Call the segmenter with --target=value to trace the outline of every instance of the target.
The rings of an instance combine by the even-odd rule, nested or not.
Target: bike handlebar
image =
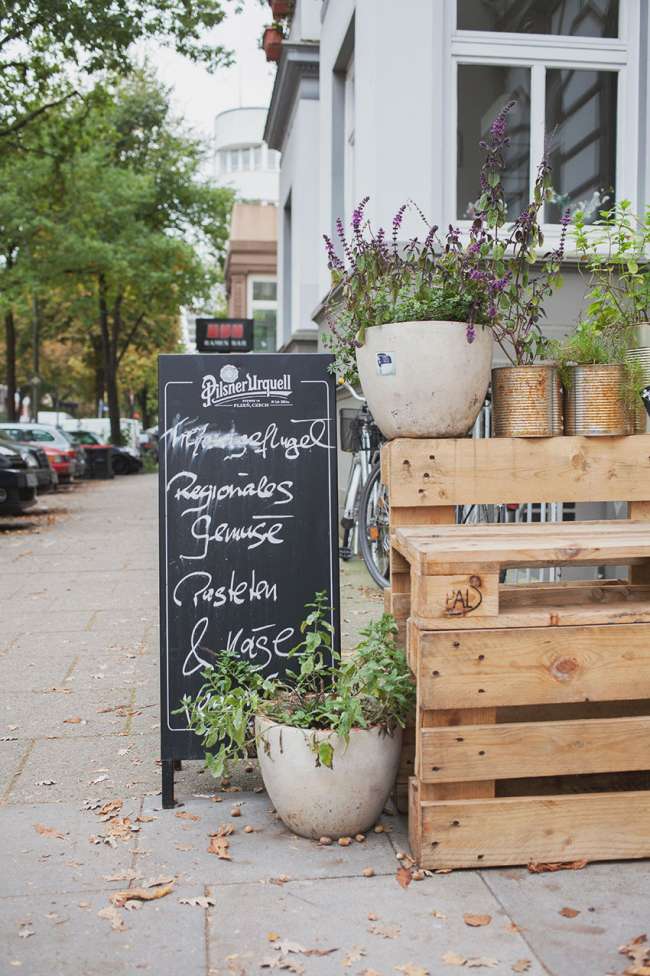
[[[350,384],[343,380],[339,380],[338,385],[343,387],[351,394],[354,399],[365,404],[367,402],[366,398],[356,392]]]

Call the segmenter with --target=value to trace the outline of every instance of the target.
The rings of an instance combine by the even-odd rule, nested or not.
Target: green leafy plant
[[[601,327],[592,320],[586,319],[579,324],[574,332],[562,341],[549,342],[549,355],[558,365],[561,380],[566,389],[571,388],[572,378],[571,367],[577,365],[620,365],[624,367],[624,377],[621,393],[621,397],[627,408],[632,409],[639,404],[639,392],[643,385],[644,372],[640,363],[626,361],[626,354],[630,347],[630,327],[624,328],[618,322]]]
[[[362,630],[362,640],[349,658],[343,661],[332,644],[333,632],[327,617],[329,612],[326,594],[319,592],[307,607],[308,613],[301,626],[302,639],[290,652],[289,659],[296,666],[282,679],[265,679],[247,662],[242,660],[233,652],[223,652],[217,656],[215,665],[203,672],[204,684],[195,698],[184,697],[178,712],[186,714],[189,728],[202,738],[206,751],[206,764],[213,776],[222,776],[234,761],[250,755],[256,744],[254,722],[257,715],[274,723],[315,732],[329,731],[327,738],[312,735],[311,744],[316,764],[333,768],[337,739],[347,745],[352,729],[378,727],[388,735],[404,725],[414,702],[415,690],[404,652],[395,645],[396,623],[388,613]]]
[[[635,215],[628,200],[623,200],[611,209],[600,211],[600,220],[588,225],[588,216],[581,210],[573,216],[573,231],[582,269],[589,277],[589,287],[586,296],[586,319],[601,329],[618,326],[625,328],[650,321],[650,266],[648,262],[648,251],[650,247],[650,205],[643,216]],[[633,338],[628,334],[630,344]]]

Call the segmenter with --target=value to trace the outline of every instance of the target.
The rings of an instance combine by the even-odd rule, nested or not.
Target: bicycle
[[[361,405],[360,409],[345,408],[341,410],[341,450],[353,454],[347,485],[342,519],[343,537],[339,552],[340,558],[346,561],[360,553],[373,580],[380,588],[389,586],[390,539],[389,534],[389,509],[387,491],[381,482],[379,451],[383,438],[371,415],[365,398],[357,393],[348,383],[342,384]]]

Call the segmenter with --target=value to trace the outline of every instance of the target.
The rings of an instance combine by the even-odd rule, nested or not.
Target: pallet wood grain
[[[418,862],[427,869],[521,865],[534,861],[604,860],[648,857],[650,853],[650,791],[632,791],[621,793],[605,793],[438,802],[432,803],[420,799],[418,792],[411,800],[420,837]]]

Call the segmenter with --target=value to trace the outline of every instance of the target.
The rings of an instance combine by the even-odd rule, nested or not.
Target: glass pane
[[[276,349],[276,310],[257,310],[254,314],[254,351],[274,353]]]
[[[496,115],[508,101],[515,100],[516,104],[508,117],[508,132],[511,142],[505,153],[506,167],[502,178],[509,216],[514,217],[527,205],[529,194],[530,128],[530,92],[531,76],[530,69],[518,66],[461,64],[458,68],[457,192],[457,218],[468,219],[468,207],[480,197],[480,172],[483,156],[479,144],[488,134],[490,126]]]
[[[275,301],[277,298],[277,286],[276,281],[267,281],[253,280],[253,301],[258,300]]]
[[[457,29],[504,32],[564,35],[603,38],[618,37],[619,0],[457,0]]]
[[[254,147],[254,169],[258,171],[261,167],[262,157],[262,150],[261,146]]]
[[[617,105],[617,73],[606,71],[563,69],[546,69],[546,133],[550,140],[549,160],[552,165],[555,200],[546,206],[545,219],[549,222],[558,223],[565,208],[585,210],[591,220],[597,219],[599,210],[614,203]]]

